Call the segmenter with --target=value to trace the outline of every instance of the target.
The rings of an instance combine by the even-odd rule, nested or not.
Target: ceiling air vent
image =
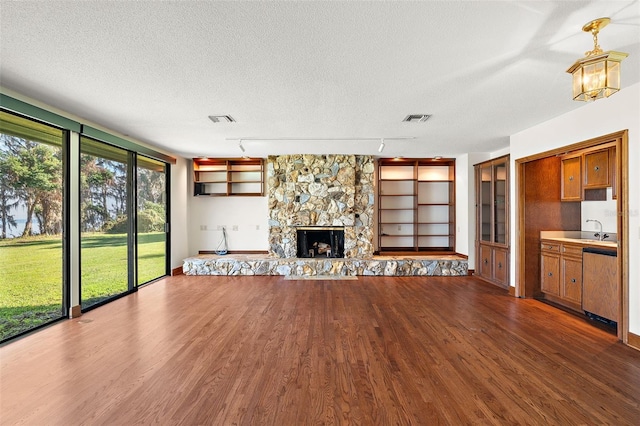
[[[414,115],[409,115],[404,118],[403,121],[406,122],[424,122],[428,120],[431,116],[432,115],[422,114],[412,114]]]
[[[207,117],[213,122],[216,123],[229,123],[237,121],[232,117],[229,115],[211,115]]]

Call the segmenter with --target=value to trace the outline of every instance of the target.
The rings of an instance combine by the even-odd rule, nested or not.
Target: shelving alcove
[[[260,158],[193,158],[193,167],[194,196],[264,196],[264,160]]]
[[[378,160],[378,249],[380,253],[401,252],[434,252],[453,253],[455,249],[455,159],[406,159],[384,158]]]
[[[509,156],[507,155],[475,165],[476,199],[476,264],[475,275],[504,288],[509,286],[509,193]]]

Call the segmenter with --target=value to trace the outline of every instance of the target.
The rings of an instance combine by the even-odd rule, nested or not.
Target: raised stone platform
[[[356,259],[316,258],[312,259],[290,258],[274,258],[263,255],[207,255],[192,256],[183,261],[183,273],[187,275],[246,275],[317,276],[334,276],[338,275],[349,276],[365,275],[370,276],[463,276],[468,274],[468,263],[466,258],[453,255],[429,256],[375,256],[370,259]]]

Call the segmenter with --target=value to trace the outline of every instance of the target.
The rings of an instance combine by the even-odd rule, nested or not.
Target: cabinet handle
[[[498,264],[498,268],[501,269],[502,268],[502,264],[500,261]]]
[[[599,171],[600,167],[599,166],[595,166],[594,169],[595,171]]]
[[[574,278],[570,280],[572,281],[570,282],[575,283],[576,281],[576,279]]]
[[[573,181],[574,177],[572,176],[570,176],[569,179],[569,181]]]
[[[551,271],[550,273],[549,271],[548,276],[552,276],[553,275]]]
[[[488,259],[485,258],[484,260],[484,264],[487,264],[488,263]]]
[[[546,249],[551,249],[554,247],[550,245],[546,247],[548,248]]]

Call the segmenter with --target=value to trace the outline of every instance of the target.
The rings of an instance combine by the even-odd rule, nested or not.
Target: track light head
[[[378,147],[378,152],[380,153],[384,150],[385,146],[384,138],[381,138],[381,142],[379,148]]]
[[[239,147],[243,153],[247,150],[245,148],[242,144],[242,140],[240,138],[239,143]]]

